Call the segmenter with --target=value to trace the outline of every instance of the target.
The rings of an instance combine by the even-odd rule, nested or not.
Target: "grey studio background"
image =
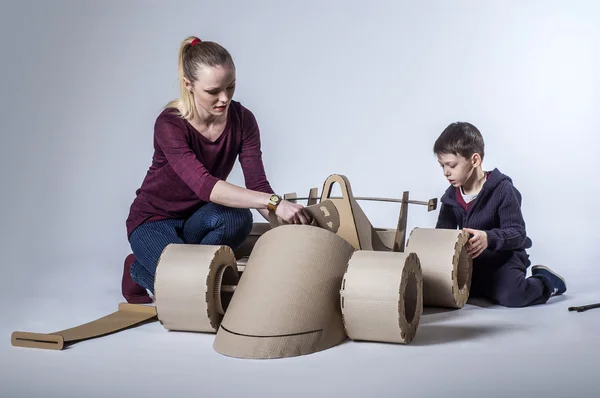
[[[504,396],[597,397],[600,382],[596,376],[600,312],[568,313],[567,306],[600,302],[597,215],[600,115],[600,3],[595,1],[186,1],[111,1],[2,1],[0,16],[1,61],[0,66],[2,144],[0,148],[2,228],[0,396],[88,397],[147,396],[340,396]],[[529,252],[534,264],[547,264],[567,279],[568,294],[543,306],[521,309],[467,307],[462,311],[424,316],[413,346],[354,342],[307,357],[268,361],[243,361],[223,357],[212,350],[213,335],[170,334],[157,323],[57,352],[11,348],[10,333],[14,330],[50,332],[84,323],[114,311],[122,299],[120,288],[123,260],[129,251],[124,226],[131,202],[151,162],[153,123],[164,105],[177,95],[177,53],[179,44],[188,34],[219,42],[231,52],[238,68],[236,98],[256,115],[261,131],[265,167],[272,186],[278,193],[295,192],[304,196],[333,172],[347,175],[357,196],[399,197],[407,189],[417,201],[441,196],[447,184],[431,150],[435,138],[452,120],[470,121],[480,128],[486,141],[485,169],[496,167],[510,176],[523,195],[523,211],[534,246]],[[360,202],[376,227],[395,227],[400,206]],[[437,214],[419,206],[410,206],[408,229],[434,226]],[[243,185],[239,163],[228,181]]]

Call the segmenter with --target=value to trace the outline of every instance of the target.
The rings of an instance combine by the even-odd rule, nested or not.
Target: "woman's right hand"
[[[275,214],[286,222],[293,224],[301,224],[308,225],[312,223],[312,217],[308,211],[301,205],[286,200],[282,200],[276,209]]]

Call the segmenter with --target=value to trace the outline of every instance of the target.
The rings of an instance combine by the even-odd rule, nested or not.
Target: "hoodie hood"
[[[492,171],[488,172],[488,176],[487,179],[478,195],[478,198],[485,199],[494,192],[494,191],[503,181],[507,181],[512,184],[512,179],[508,176],[499,171],[496,167]],[[456,199],[456,192],[457,188],[451,185],[450,185],[442,196],[440,200],[441,202],[446,204],[455,206],[459,206],[459,205]]]

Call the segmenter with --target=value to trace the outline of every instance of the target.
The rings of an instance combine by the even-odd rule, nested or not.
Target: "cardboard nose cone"
[[[219,353],[230,357],[260,359],[289,357],[309,354],[330,348],[343,342],[346,338],[341,312],[340,299],[340,286],[348,261],[355,249],[350,243],[334,233],[322,228],[304,225],[282,225],[263,234],[257,241],[216,335],[213,348]]]

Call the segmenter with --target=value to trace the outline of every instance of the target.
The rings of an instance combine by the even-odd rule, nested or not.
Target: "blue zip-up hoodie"
[[[521,209],[522,196],[512,183],[512,179],[495,168],[489,175],[480,192],[467,213],[456,199],[456,187],[450,186],[440,198],[441,206],[436,228],[455,229],[469,228],[486,231],[488,239],[488,247],[473,261],[478,263],[490,261],[497,264],[508,257],[508,251],[524,251],[532,246],[532,242],[526,233],[526,226]]]

